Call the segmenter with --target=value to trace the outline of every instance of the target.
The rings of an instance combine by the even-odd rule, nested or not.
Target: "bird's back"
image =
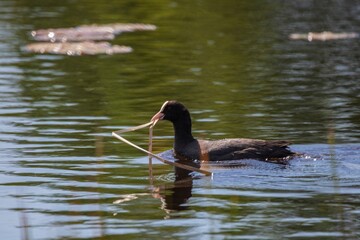
[[[233,139],[226,139],[210,141],[206,140],[195,140],[185,146],[181,149],[174,149],[180,155],[190,159],[198,159],[204,161],[218,161],[229,160],[252,159],[268,160],[277,159],[283,159],[296,154],[288,149],[289,141],[269,141],[253,139],[239,138],[235,138]]]

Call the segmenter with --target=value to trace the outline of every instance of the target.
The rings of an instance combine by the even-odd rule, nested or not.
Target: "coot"
[[[290,142],[286,141],[270,141],[254,139],[236,138],[208,141],[210,140],[199,140],[194,138],[192,134],[192,124],[190,114],[187,108],[182,103],[175,101],[166,101],[162,106],[159,112],[153,116],[152,121],[165,120],[172,122],[175,132],[174,152],[176,156],[182,159],[192,160],[209,161],[237,160],[244,159],[255,159],[283,163],[292,156],[296,154],[287,148]]]

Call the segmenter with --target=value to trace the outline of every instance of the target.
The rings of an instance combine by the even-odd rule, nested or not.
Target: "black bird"
[[[174,152],[176,157],[188,160],[213,161],[231,160],[250,159],[255,159],[280,163],[285,163],[290,157],[295,155],[296,153],[288,149],[289,141],[270,141],[254,139],[236,138],[217,140],[198,140],[193,137],[192,132],[192,124],[190,114],[187,108],[182,103],[175,101],[166,101],[162,106],[159,112],[153,116],[152,121],[165,120],[172,122],[175,132]]]

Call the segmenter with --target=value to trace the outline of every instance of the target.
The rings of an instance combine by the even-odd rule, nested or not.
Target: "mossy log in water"
[[[44,54],[45,53],[57,54],[72,55],[85,55],[108,54],[115,54],[128,53],[132,51],[132,48],[127,46],[112,45],[107,42],[96,42],[84,41],[86,42],[66,43],[68,42],[62,43],[51,43],[47,42],[41,43],[34,43],[26,45],[26,50],[32,52]]]
[[[324,31],[325,32],[318,32],[300,33],[296,33],[290,34],[289,38],[292,40],[299,40],[318,41],[324,41],[333,40],[346,39],[359,38],[359,34],[358,33],[350,32],[336,33]]]
[[[57,28],[43,29],[35,30],[31,32],[32,37],[37,41],[58,42],[90,41],[103,40],[110,40],[115,38],[115,36],[123,32],[144,31],[151,31],[156,30],[156,26],[150,24],[132,23],[128,24],[118,23],[113,24],[97,25],[98,24],[88,25],[82,25],[77,27],[67,28]]]

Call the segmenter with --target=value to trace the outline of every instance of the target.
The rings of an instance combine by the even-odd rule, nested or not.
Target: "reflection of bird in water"
[[[192,197],[192,192],[194,176],[191,171],[181,168],[174,167],[175,178],[173,182],[153,187],[153,191],[152,196],[161,200],[162,202],[162,209],[169,213],[174,210],[176,211],[187,210],[190,208],[186,204],[188,200]],[[189,164],[193,167],[209,168],[212,170],[216,169],[221,170],[227,171],[231,169],[247,168],[271,170],[272,169],[282,169],[286,168],[286,165],[280,164],[271,164],[254,160],[233,161],[229,161],[211,164],[207,163],[190,162],[188,161],[184,162],[184,160],[176,160],[183,164]],[[173,151],[166,151],[161,155],[169,155]]]
[[[177,211],[183,210],[187,210],[188,206],[184,205],[189,199],[192,195],[193,177],[190,175],[191,171],[184,169],[175,167],[175,179],[173,183],[169,184],[165,184],[160,186],[154,187],[153,196],[162,200],[162,207],[166,212],[174,210]]]
[[[149,171],[150,193],[136,193],[121,195],[117,197],[119,198],[112,203],[116,204],[120,204],[131,201],[135,200],[143,196],[148,196],[150,195],[155,198],[161,200],[162,204],[161,209],[163,209],[167,214],[165,218],[171,217],[168,214],[173,211],[187,210],[189,208],[185,204],[192,195],[192,189],[194,176],[192,175],[192,171],[187,170],[182,168],[174,167],[174,174],[165,175],[161,178],[165,177],[167,182],[163,184],[159,184],[155,183],[155,179],[151,171]],[[160,154],[163,158],[167,158],[169,161],[176,161],[181,163],[181,161],[174,158],[171,149]],[[199,164],[194,162],[192,163],[187,162],[182,164],[190,165],[195,168],[199,168],[201,166]],[[149,165],[149,169],[153,169],[150,163]],[[168,182],[170,175],[171,182]]]
[[[114,201],[114,204],[122,204],[122,203],[135,200],[141,197],[150,195],[155,198],[161,200],[161,207],[167,214],[164,218],[169,218],[171,217],[170,213],[176,211],[189,210],[188,201],[192,196],[193,180],[197,178],[198,175],[192,174],[193,172],[182,168],[174,167],[174,174],[170,173],[159,178],[166,178],[166,183],[160,184],[156,184],[151,171],[149,172],[150,186],[151,191],[147,193],[137,193],[121,195],[118,200]],[[173,156],[173,150],[169,150],[159,154],[163,157],[171,161],[176,161],[180,163],[190,165],[197,168],[210,168],[210,170],[226,170],[244,168],[268,170],[281,169],[286,168],[286,165],[278,164],[271,164],[264,162],[254,160],[224,161],[215,163],[205,162],[201,163],[197,161],[192,161],[176,159]],[[170,177],[171,182],[168,181]]]

